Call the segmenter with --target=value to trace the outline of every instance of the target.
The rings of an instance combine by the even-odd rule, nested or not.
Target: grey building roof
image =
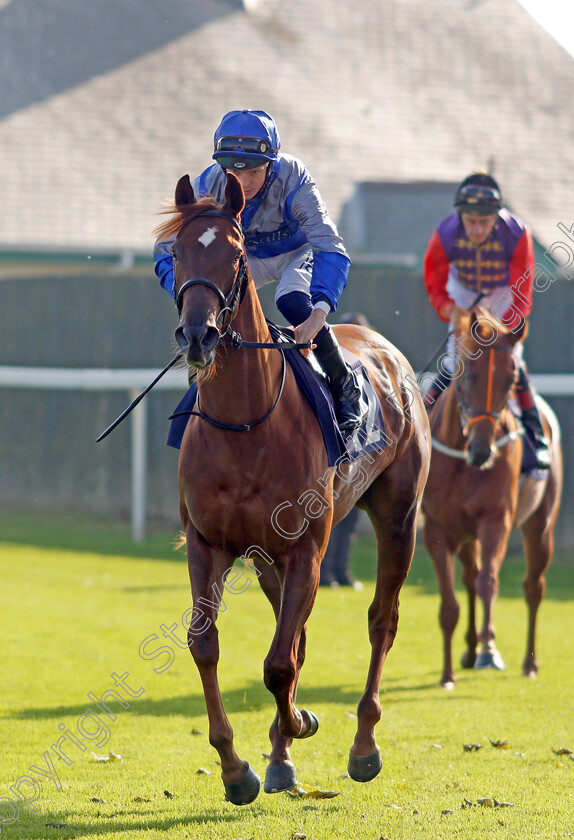
[[[570,102],[574,83],[574,60],[513,0],[252,0],[92,0],[80,3],[76,0],[0,0],[0,185],[0,248],[150,251],[158,209],[184,171],[194,175],[209,163],[213,133],[224,111],[237,107],[260,107],[275,115],[285,150],[302,158],[316,179],[331,214],[337,221],[359,182],[445,182],[449,188],[476,167],[491,168],[516,211],[529,222],[538,238],[550,244],[556,238],[558,221],[570,225],[574,190],[574,129]],[[389,236],[405,242],[404,218],[388,218]]]

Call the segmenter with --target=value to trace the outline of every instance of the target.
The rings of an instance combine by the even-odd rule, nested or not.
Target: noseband
[[[217,326],[221,333],[220,340],[229,332],[236,308],[245,293],[247,276],[247,265],[244,252],[240,256],[240,262],[238,272],[229,293],[225,296],[219,287],[209,279],[201,277],[189,279],[183,283],[177,294],[175,303],[180,319],[182,310],[184,292],[194,285],[202,285],[207,287],[216,294],[220,306],[220,310],[217,317]],[[222,218],[232,223],[240,235],[243,243],[244,238],[241,224],[235,217],[214,209],[207,209],[193,218],[209,216]],[[223,322],[227,313],[229,313],[229,320],[223,330]],[[172,255],[175,262],[176,257],[172,248]]]

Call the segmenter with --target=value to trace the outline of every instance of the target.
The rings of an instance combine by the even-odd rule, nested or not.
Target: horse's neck
[[[435,437],[443,443],[453,447],[464,443],[460,413],[455,386],[452,382],[440,398],[435,412],[434,417],[431,421],[433,438]]]
[[[218,351],[213,372],[199,386],[199,396],[202,410],[219,421],[234,424],[249,423],[268,411],[276,398],[279,389],[282,364],[281,356],[278,350],[246,347],[235,349],[224,342]],[[253,281],[249,280],[245,295],[230,328],[245,341],[266,343],[272,340]]]

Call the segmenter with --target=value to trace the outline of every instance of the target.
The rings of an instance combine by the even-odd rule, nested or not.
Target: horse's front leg
[[[467,648],[460,660],[463,668],[473,668],[476,660],[476,649],[478,642],[478,636],[476,628],[476,579],[480,562],[480,545],[477,539],[463,544],[459,552],[459,556],[462,566],[462,581],[467,591],[468,599],[468,616],[467,631],[465,637]]]
[[[279,715],[277,712],[269,730],[269,737],[272,747],[265,778],[264,789],[266,793],[273,793],[288,789],[297,784],[296,771],[291,759],[290,748],[294,738],[284,736],[279,730]],[[271,604],[277,621],[280,613],[282,587],[275,566],[271,567],[263,562],[259,562],[257,558],[252,558],[259,578],[260,586]],[[295,702],[297,678],[305,658],[306,636],[305,626],[302,628],[297,653],[297,677],[294,684],[293,693],[293,702]]]
[[[193,599],[193,611],[188,632],[188,644],[201,678],[209,721],[209,740],[220,756],[222,770],[221,775],[226,793],[226,799],[237,805],[247,804],[256,798],[260,789],[260,779],[247,762],[241,760],[235,751],[233,743],[233,731],[224,709],[218,682],[217,669],[219,657],[219,642],[216,621],[219,610],[224,608],[224,590],[226,573],[233,565],[234,557],[213,549],[200,539],[195,528],[190,523],[186,529],[188,563]]]
[[[495,640],[495,630],[493,618],[493,610],[499,587],[499,571],[506,552],[511,528],[511,523],[509,513],[503,515],[484,519],[480,523],[478,529],[478,536],[481,546],[481,566],[476,578],[476,591],[483,604],[483,624],[478,636],[482,647],[473,666],[477,669],[490,669],[505,670],[505,664],[496,647]]]
[[[452,638],[459,619],[460,608],[456,597],[455,586],[455,560],[453,551],[449,548],[446,536],[441,527],[428,516],[425,520],[423,535],[426,548],[432,559],[438,583],[441,601],[439,612],[439,621],[443,638],[443,670],[440,683],[443,687],[449,690],[454,688],[456,679],[454,672],[452,657]]]
[[[283,581],[280,606],[274,638],[264,664],[264,680],[267,687],[274,696],[277,704],[277,716],[269,732],[274,750],[266,779],[265,788],[268,792],[285,789],[296,783],[294,769],[288,770],[288,748],[292,739],[310,737],[318,730],[318,720],[314,714],[306,710],[297,710],[295,700],[298,677],[305,657],[305,625],[313,606],[319,579],[320,560],[315,543],[309,540],[300,541],[291,552],[282,573]],[[285,768],[272,771],[273,766]]]

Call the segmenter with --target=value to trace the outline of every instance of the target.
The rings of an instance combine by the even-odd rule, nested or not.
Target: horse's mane
[[[171,218],[163,222],[154,229],[154,235],[159,239],[168,239],[177,236],[185,225],[206,209],[221,209],[221,206],[213,196],[204,196],[193,204],[189,204],[177,206],[174,200],[168,200],[165,204],[164,208],[159,212],[162,214],[170,214]]]

